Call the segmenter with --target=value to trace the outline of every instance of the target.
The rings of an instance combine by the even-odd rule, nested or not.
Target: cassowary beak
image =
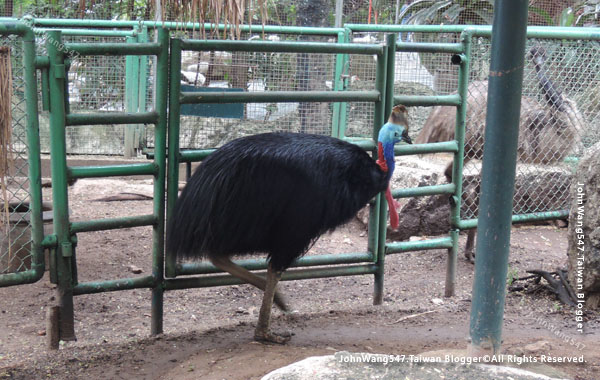
[[[412,140],[408,134],[404,134],[406,135],[403,135],[401,141],[403,141],[407,143],[408,144],[412,144]]]

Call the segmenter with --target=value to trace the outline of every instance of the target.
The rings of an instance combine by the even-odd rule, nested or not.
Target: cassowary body
[[[207,258],[217,267],[265,291],[255,335],[256,340],[284,343],[290,337],[275,335],[269,331],[270,313],[273,301],[283,310],[287,309],[285,302],[275,289],[282,274],[296,259],[303,255],[321,234],[346,222],[376,194],[386,189],[393,169],[393,144],[401,140],[410,141],[407,132],[407,125],[388,124],[380,132],[381,150],[392,145],[392,156],[381,154],[386,164],[377,163],[362,149],[352,144],[327,136],[286,133],[269,133],[240,138],[225,145],[209,156],[196,170],[178,199],[168,226],[167,237],[167,250],[176,254],[177,260]],[[237,254],[249,254],[266,252],[269,263],[266,280],[233,263],[230,258]],[[401,112],[397,105],[393,112]]]
[[[583,128],[583,118],[577,108],[575,102],[563,95],[548,76],[544,63],[546,57],[544,49],[540,47],[535,47],[530,50],[529,56],[534,66],[539,87],[544,98],[545,104],[529,96],[523,96],[521,100],[518,149],[518,159],[522,162],[541,164],[547,164],[560,161],[573,151]],[[464,163],[471,159],[479,159],[483,158],[484,135],[487,107],[488,81],[474,81],[468,85],[467,106],[467,119],[469,123],[465,129]],[[416,139],[416,143],[427,143],[454,140],[456,108],[448,106],[439,106],[434,108]],[[475,230],[470,230],[464,255],[473,262]],[[464,199],[466,204],[474,204],[478,197],[479,185],[474,188],[476,195]],[[445,175],[450,182],[452,174],[452,162],[445,169]]]

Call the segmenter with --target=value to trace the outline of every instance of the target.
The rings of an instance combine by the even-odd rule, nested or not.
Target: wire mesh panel
[[[127,107],[126,82],[126,57],[120,56],[108,56],[100,55],[82,56],[76,55],[69,55],[71,62],[68,74],[69,98],[70,113],[78,113],[128,111]],[[96,125],[88,126],[66,127],[67,154],[123,155],[124,150],[124,133],[125,127],[121,125]],[[73,36],[63,34],[63,43],[91,43],[126,42],[125,37],[105,37]],[[40,117],[40,136],[42,153],[49,153],[49,119],[48,112],[41,112]],[[46,33],[38,33],[37,44],[39,54],[45,54]],[[147,102],[152,103],[152,91],[147,96],[151,98]],[[147,67],[153,67],[149,63]],[[151,79],[147,74],[146,78]]]
[[[32,260],[31,243],[31,212],[29,208],[29,191],[27,143],[27,121],[25,97],[25,85],[23,71],[23,54],[21,38],[10,36],[12,37],[0,37],[0,46],[8,47],[12,74],[11,109],[11,142],[8,146],[8,162],[6,176],[2,184],[0,195],[2,210],[2,218],[0,222],[0,274],[19,272],[30,269]],[[8,66],[0,69],[7,70]]]
[[[335,55],[327,54],[267,52],[241,52],[212,51],[208,52],[184,52],[182,59],[182,90],[190,92],[234,91],[261,93],[273,91],[332,91],[334,86]],[[183,149],[217,147],[233,139],[247,135],[271,131],[285,131],[324,134],[331,134],[333,106],[329,103],[289,102],[274,102],[268,103],[204,104],[188,107],[182,106],[180,145]],[[279,40],[286,37],[273,36],[265,36],[272,40]],[[297,36],[289,36],[295,41]]]
[[[600,46],[597,41],[583,40],[529,39],[527,44],[519,139],[519,152],[513,214],[519,214],[563,210],[568,208],[568,192],[571,176],[576,167],[576,160],[586,148],[600,140],[599,126],[600,110],[598,103]],[[489,38],[475,37],[472,41],[472,51],[468,91],[465,145],[465,166],[463,172],[463,196],[461,219],[477,218],[486,115],[489,68],[491,46]],[[396,52],[394,94],[399,95],[443,95],[457,92],[458,68],[450,63],[451,54]],[[411,135],[422,136],[421,143],[454,139],[456,108],[448,106],[408,108]],[[459,33],[404,33],[399,34],[399,41],[418,42],[459,42]],[[375,66],[364,63],[350,66],[351,87],[362,74],[357,74]],[[382,41],[381,33],[354,33],[353,42]],[[348,116],[348,133],[353,135],[352,117]]]
[[[593,105],[595,99],[589,95],[599,88],[598,63],[600,48],[596,42],[589,41],[542,40],[528,39],[519,130],[519,145],[513,213],[518,214],[562,210],[569,208],[569,191],[571,175],[576,166],[574,158],[581,156],[585,148],[600,140],[598,122],[598,108]],[[463,199],[467,199],[462,210],[463,218],[476,217],[480,182],[480,174],[487,100],[487,81],[483,80],[487,75],[490,47],[489,39],[478,39],[474,45],[472,61],[478,69],[473,71],[473,79],[469,85],[465,158],[476,160],[465,165]]]

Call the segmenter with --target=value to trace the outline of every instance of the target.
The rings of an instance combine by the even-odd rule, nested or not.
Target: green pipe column
[[[445,285],[445,297],[450,297],[455,296],[456,270],[458,251],[458,245],[459,229],[458,224],[460,218],[462,195],[465,132],[466,128],[466,117],[468,90],[469,73],[471,52],[471,35],[464,32],[461,35],[462,53],[452,56],[452,63],[460,65],[459,70],[458,91],[461,101],[457,108],[455,127],[455,139],[457,143],[458,149],[454,156],[453,162],[452,181],[455,187],[455,192],[451,199],[451,229],[450,233],[453,243],[452,248],[448,249],[447,266]]]
[[[164,28],[158,28],[158,38],[160,49],[157,55],[155,76],[156,80],[156,86],[155,109],[159,116],[155,128],[155,148],[154,163],[159,169],[154,178],[154,193],[153,214],[158,219],[153,229],[153,248],[152,275],[155,281],[152,290],[151,319],[151,334],[155,335],[163,332],[164,277],[165,207],[166,158],[167,114],[167,106],[169,62],[169,31]]]
[[[479,208],[478,237],[476,252],[475,277],[473,285],[469,354],[475,356],[500,353],[501,338],[506,288],[506,278],[508,262],[518,137],[527,21],[528,0],[499,0],[495,4],[489,84],[487,117],[486,122],[481,192]]]
[[[167,206],[166,210],[167,220],[171,217],[178,195],[179,168],[180,162],[180,146],[179,142],[180,128],[180,104],[179,100],[181,91],[181,40],[173,38],[170,42],[171,46],[170,51],[169,106],[168,125],[168,158],[167,162],[168,166],[167,195]],[[165,274],[167,278],[175,277],[177,274],[175,255],[167,253],[165,263]]]
[[[387,117],[391,111],[392,93],[389,93],[389,89],[388,82],[394,78],[393,71],[395,52],[395,35],[391,34],[386,37],[386,47],[381,55],[377,56],[376,88],[381,94],[381,101],[375,102],[375,107],[373,140],[377,142],[379,131],[386,121]],[[384,277],[386,246],[387,215],[386,204],[381,193],[378,198],[379,211],[376,215],[378,216],[378,222],[376,252],[376,268],[374,284],[374,292],[373,305],[379,305],[383,303],[383,297]],[[388,78],[391,69],[392,77]],[[389,64],[393,66],[389,70]]]
[[[128,55],[125,59],[126,63],[125,88],[126,97],[125,104],[126,112],[131,113],[138,112],[139,96],[138,87],[139,89],[139,67],[140,57]],[[136,139],[136,130],[137,126],[134,124],[124,125],[124,158],[131,158],[136,156],[138,145]],[[138,41],[137,36],[127,37],[127,43],[133,43]]]
[[[345,91],[349,88],[350,80],[349,76],[350,68],[350,57],[348,54],[344,54],[343,57],[342,64],[341,91]],[[339,116],[339,137],[343,138],[345,135],[347,124],[347,111],[348,103],[343,101],[340,105]],[[350,43],[350,31],[346,28],[344,28],[344,43]]]
[[[73,253],[74,249],[71,241],[68,210],[67,170],[65,130],[65,94],[66,84],[64,58],[64,52],[58,48],[62,46],[62,36],[60,31],[48,31],[47,36],[47,50],[50,62],[49,73],[50,107],[50,137],[53,207],[53,222],[54,232],[57,237],[57,248],[55,254],[57,273],[57,298],[59,309],[59,335],[61,340],[76,340],[74,329],[73,290],[74,283],[72,267]]]
[[[333,76],[333,91],[339,91],[343,90],[343,82],[344,54],[337,54],[335,60],[335,66]],[[341,103],[337,102],[333,103],[332,122],[332,131],[331,136],[341,138],[344,136],[341,133],[340,122]],[[344,32],[338,32],[338,43],[345,43],[345,36]]]

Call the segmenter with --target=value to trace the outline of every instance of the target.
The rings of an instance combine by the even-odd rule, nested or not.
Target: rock
[[[136,274],[140,274],[144,271],[142,269],[134,265],[129,265],[128,269],[133,273]]]
[[[568,249],[568,261],[569,281],[576,294],[585,293],[586,308],[598,308],[600,299],[600,142],[589,148],[579,163],[571,188],[571,206],[569,218]]]
[[[445,302],[442,299],[438,298],[435,298],[431,299],[431,302],[435,305],[441,305]]]
[[[333,355],[310,357],[274,371],[264,376],[261,380],[327,380],[350,379],[409,379],[432,380],[444,379],[467,380],[473,379],[484,380],[536,380],[552,380],[553,378],[520,369],[500,366],[480,364],[462,364],[458,362],[445,361],[443,356],[430,358],[438,362],[432,363],[418,360],[419,356],[339,352]]]
[[[547,341],[542,340],[527,345],[522,348],[523,354],[526,355],[535,355],[546,354],[550,351],[551,347],[551,344]]]

